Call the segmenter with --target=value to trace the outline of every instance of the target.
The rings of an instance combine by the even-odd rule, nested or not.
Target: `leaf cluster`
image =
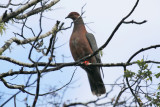
[[[6,25],[3,21],[1,24],[0,22],[0,35],[3,35],[3,32],[7,31],[6,30]]]

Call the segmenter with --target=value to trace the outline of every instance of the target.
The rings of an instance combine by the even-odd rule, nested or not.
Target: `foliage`
[[[155,77],[154,76],[157,78],[157,80],[160,76],[160,73],[157,73],[154,75],[153,76],[153,74],[147,63],[146,63],[143,59],[139,60],[136,62],[139,68],[140,69],[136,72],[134,72],[130,70],[126,70],[124,74],[124,77],[130,78],[130,82],[131,81],[135,83],[132,83],[134,87],[136,83],[137,84],[135,88],[132,89],[136,89],[134,90],[138,92],[137,93],[138,95],[136,96],[140,96],[140,93],[144,94],[145,98],[149,101],[145,102],[147,103],[147,105],[151,106],[155,105],[153,106],[157,106],[159,107],[160,105],[160,91],[159,93],[160,89],[160,81],[157,85],[157,89],[156,90],[158,91],[147,92],[143,91],[139,91],[144,89],[142,87],[142,86],[145,87],[150,88],[148,87],[152,88],[150,87],[154,88],[155,88],[155,86],[153,87],[152,84],[153,80],[151,79]],[[139,87],[139,90],[136,90],[138,87]],[[142,82],[143,81],[145,82]],[[144,85],[145,84],[147,85]]]
[[[0,22],[0,34],[3,35],[3,32],[7,31],[6,30],[6,25],[3,21],[1,24]]]

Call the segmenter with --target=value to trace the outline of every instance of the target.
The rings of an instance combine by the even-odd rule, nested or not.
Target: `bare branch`
[[[1,78],[1,80],[4,84],[5,86],[11,89],[18,89],[23,90],[24,89],[24,85],[9,85],[6,81],[5,79]]]
[[[25,5],[31,0],[29,0],[24,3],[17,3],[19,4],[9,3],[13,6],[18,6]]]
[[[42,7],[40,7],[30,11],[27,13],[23,15],[16,16],[15,18],[18,19],[22,19],[27,18],[32,15],[36,14],[45,10],[51,7],[59,2],[61,0],[52,0],[49,4],[45,5]]]
[[[14,96],[14,107],[16,107],[16,96]]]
[[[74,76],[75,72],[77,68],[76,68],[73,73],[69,82],[64,85],[58,89],[57,89],[53,91],[42,94],[39,95],[42,96],[49,94],[54,93],[55,93],[55,92],[60,90],[64,88],[65,87],[70,84]]]
[[[34,84],[36,81],[33,81],[33,83],[29,84],[30,78],[31,80],[32,75],[30,75],[26,83],[24,89],[19,91],[14,94],[8,99],[3,103],[2,103],[1,107],[2,105],[2,107],[10,101],[10,100],[23,91],[25,92],[25,89],[24,91],[25,88],[30,86]]]
[[[155,49],[160,47],[160,45],[155,45],[151,46],[148,47],[144,48],[143,48],[139,50],[135,53],[128,59],[127,63],[131,63],[129,62],[137,55],[142,52],[147,50],[155,48],[153,49]]]
[[[21,92],[22,91],[18,91],[18,92],[11,96],[10,98],[0,105],[2,107],[6,104],[13,98]]]
[[[79,60],[79,62],[83,61],[92,57],[99,53],[99,51],[103,50],[109,43],[117,31],[124,22],[133,12],[137,6],[139,2],[139,0],[137,0],[137,1],[131,11],[120,21],[111,34],[107,40],[101,47],[91,54],[87,56],[82,58],[82,59]]]
[[[37,78],[36,92],[36,93],[33,103],[32,107],[35,107],[38,100],[40,87],[40,84],[41,72],[39,71],[37,63],[34,64],[36,64]],[[31,48],[29,54],[28,58],[33,62],[33,60],[31,58],[31,53],[34,46],[40,35],[42,31],[42,17],[43,11],[41,11],[40,16],[39,23],[40,31],[38,35]],[[43,9],[42,1],[41,4],[41,5]],[[44,67],[44,69],[42,71],[46,69],[46,67]],[[40,57],[38,61],[42,58]],[[49,60],[49,62],[50,62],[50,61]]]
[[[55,40],[57,32],[59,31],[58,26],[60,22],[58,20],[57,22],[56,26],[57,25],[55,29],[52,33],[52,37],[51,35],[49,46],[47,50],[46,54],[47,56],[51,48],[51,46],[54,48]],[[60,29],[62,27],[61,25]],[[52,45],[53,45],[54,46],[52,46]]]
[[[56,68],[52,68],[46,69],[46,70],[42,72],[42,70],[39,71],[43,73],[47,72],[50,72],[61,69],[61,68],[69,66],[74,66],[72,65],[77,66],[82,66],[83,64],[77,62],[65,63],[48,63],[50,64],[43,62],[38,62],[37,65],[40,66],[46,66],[48,64],[49,67],[54,67]],[[137,62],[133,62],[129,63],[91,63],[87,66],[99,66],[103,67],[101,66],[106,67],[121,67],[133,65],[133,64],[137,64]],[[18,74],[35,74],[38,72],[34,71],[25,71],[21,70],[19,71],[15,71],[13,72],[9,71],[5,73],[1,73],[0,75],[0,79],[7,76],[10,76]],[[35,64],[31,64],[18,62],[17,61],[15,62],[11,62],[17,64],[21,66],[29,67],[33,67],[37,66]],[[160,64],[160,62],[159,62],[148,60],[149,61],[144,61],[144,63],[149,63]],[[12,58],[11,61],[13,61]],[[0,58],[1,60],[1,55]]]
[[[122,23],[127,24],[140,24],[138,25],[146,23],[148,21],[145,20],[141,22],[138,22],[133,20],[131,21],[125,21]]]
[[[93,66],[108,67],[118,67],[129,66],[135,64],[137,64],[137,61],[132,61],[134,62],[126,63],[123,62],[119,63],[89,63],[88,67],[89,66]],[[0,59],[3,60],[16,64],[20,66],[27,67],[31,67],[29,68],[35,67],[35,64],[30,63],[26,63],[19,61],[16,60],[9,57],[4,56],[0,56]],[[70,62],[72,63],[51,63],[47,66],[52,67],[54,67],[59,66],[63,64],[66,66],[72,66],[76,63],[74,62]],[[147,60],[149,61],[144,61],[145,63],[149,63],[160,64],[160,62],[156,61],[155,61]],[[45,66],[48,64],[45,62],[38,62],[37,65],[40,66]],[[80,64],[76,64],[75,66],[80,66],[84,64],[78,63]]]
[[[38,40],[38,39],[42,32],[42,18],[43,10],[40,15],[39,22],[39,30],[40,30],[37,36],[36,37],[35,41],[33,43],[31,48],[29,52],[28,59],[33,63],[35,63],[35,61],[33,61],[31,57],[32,51],[35,46],[35,45]],[[42,8],[43,6],[42,5],[42,1],[41,4]]]
[[[41,1],[42,0],[32,0],[32,1],[28,3],[19,9],[17,9],[17,10],[7,14],[8,15],[4,18],[5,17],[0,17],[0,23],[5,22],[6,22],[12,18],[13,18],[21,13],[27,9]]]
[[[52,31],[53,33],[56,29],[57,31],[57,24],[52,28],[53,29],[48,32],[42,35],[41,35],[37,38],[37,37],[38,36],[29,38],[22,40],[17,39],[19,38],[14,37],[10,39],[7,41],[6,42],[0,49],[0,53],[2,54],[5,50],[9,48],[10,45],[14,42],[18,44],[18,45],[21,44],[26,44],[32,42],[36,40],[36,37],[38,40],[46,37],[50,35],[51,33],[52,35]]]
[[[94,104],[95,106],[95,107],[103,105],[104,106],[107,104],[112,104],[112,102],[108,101],[110,102],[105,102],[101,104],[98,104],[96,103],[102,100],[102,101],[106,100],[104,99],[107,98],[107,97],[113,90],[115,86],[116,85],[112,85],[111,89],[108,91],[104,97],[98,98],[95,100],[90,101],[86,102],[82,103],[84,102],[78,102],[67,104],[65,104],[64,102],[63,107],[69,107],[81,105],[82,106],[89,107],[89,104]],[[115,84],[117,84],[117,81],[122,77],[120,77],[116,79]]]
[[[11,6],[16,6],[21,7],[15,11],[10,10],[10,13],[6,10],[0,18],[0,23],[4,23],[7,22],[13,18],[13,21],[17,24],[21,25],[21,33],[14,33],[15,37],[11,38],[3,44],[0,48],[0,60],[3,60],[13,64],[19,65],[19,70],[15,70],[5,71],[4,73],[0,73],[0,79],[7,88],[12,89],[19,89],[19,91],[13,95],[3,103],[0,106],[4,106],[7,103],[14,98],[14,103],[16,107],[16,96],[21,92],[27,93],[27,97],[31,94],[34,98],[32,106],[36,106],[39,96],[42,96],[50,94],[57,94],[56,92],[68,86],[71,82],[73,78],[75,71],[73,73],[70,80],[65,84],[57,89],[55,88],[45,93],[40,94],[40,85],[41,85],[40,81],[42,76],[49,72],[60,71],[62,68],[70,66],[86,66],[80,62],[95,56],[100,51],[104,49],[109,43],[118,31],[122,24],[135,24],[139,25],[143,24],[147,22],[146,20],[139,22],[134,20],[126,21],[132,14],[135,10],[139,2],[139,0],[134,1],[136,2],[132,9],[126,16],[122,18],[110,35],[106,41],[98,50],[91,54],[75,62],[65,63],[56,63],[57,59],[56,58],[56,54],[54,54],[56,47],[55,49],[56,36],[59,31],[69,29],[73,25],[73,21],[70,26],[70,27],[62,28],[64,23],[60,24],[59,20],[52,29],[52,30],[42,35],[42,26],[41,22],[43,17],[42,14],[45,10],[50,8],[61,0],[44,0],[46,1],[38,0],[28,0],[23,3],[15,4],[11,3],[11,0],[7,0],[9,1],[6,7]],[[86,102],[85,103],[79,102],[72,103],[65,105],[69,102],[64,103],[64,107],[75,106],[80,105],[89,107],[88,106],[92,105],[99,106],[113,105],[113,107],[124,105],[128,106],[126,101],[132,101],[129,106],[136,105],[140,106],[144,106],[149,105],[151,101],[146,98],[142,99],[143,103],[141,102],[142,95],[148,96],[156,93],[148,93],[147,89],[152,83],[148,84],[144,79],[145,74],[138,77],[138,73],[130,71],[134,76],[130,78],[125,75],[123,79],[120,83],[115,84],[109,83],[103,85],[111,86],[111,88],[104,97],[100,97],[95,100]],[[30,51],[29,58],[33,63],[26,63],[15,59],[10,57],[2,56],[5,51],[13,44],[11,43],[15,43],[19,45],[23,46],[23,44],[30,44],[31,46]],[[139,61],[132,61],[138,54],[151,49],[155,49],[160,47],[160,45],[158,44],[144,48],[143,48],[134,53],[128,60],[127,62],[117,63],[89,63],[87,66],[113,67],[123,67],[126,72],[128,66],[138,64],[139,67]],[[31,74],[23,87],[23,85],[18,85],[12,84],[5,80],[5,77],[16,75],[14,79],[18,76],[24,74]],[[32,27],[28,26],[28,20],[27,18],[33,15],[38,14],[36,13],[40,13],[39,25],[39,32],[37,36],[33,31]],[[38,61],[34,61],[30,58],[32,57],[34,52],[31,51],[35,48],[38,52],[42,52],[43,55],[50,55],[47,61],[43,62],[39,62],[43,56],[39,57]],[[43,44],[43,38],[50,36],[52,34],[49,45],[46,49],[46,47],[42,48]],[[118,94],[114,96],[109,100],[107,100],[109,94],[114,93],[113,87],[117,87],[121,89]],[[160,64],[159,60],[157,61],[147,60],[142,62],[148,66],[149,63]],[[31,31],[34,37],[26,38],[24,32],[27,30]],[[33,83],[33,79],[29,80],[31,79],[33,73],[38,76]],[[122,99],[123,94],[128,92],[129,96],[123,100]],[[30,92],[30,87],[34,87],[35,93]],[[83,9],[85,5],[81,8],[81,17],[84,13]],[[60,106],[62,105],[62,98],[60,103],[55,102]],[[15,36],[23,37],[20,39]],[[39,1],[42,4],[39,7]],[[32,81],[32,85],[28,83]],[[150,79],[149,82],[153,82]],[[147,90],[143,90],[144,87]],[[147,68],[148,71],[152,72]],[[147,84],[142,84],[144,82]],[[54,59],[54,63],[52,62]],[[42,46],[41,43],[42,40]],[[126,83],[125,81],[126,78]],[[26,104],[28,107],[27,103]]]
[[[33,103],[32,107],[35,107],[36,104],[38,99],[40,87],[40,80],[41,74],[37,68],[36,66],[37,72],[37,84],[35,97]]]

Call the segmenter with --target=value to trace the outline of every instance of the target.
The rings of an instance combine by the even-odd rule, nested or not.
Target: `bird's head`
[[[73,12],[69,13],[69,15],[65,18],[72,18],[70,19],[75,20],[79,18],[80,16],[80,14],[76,12]]]

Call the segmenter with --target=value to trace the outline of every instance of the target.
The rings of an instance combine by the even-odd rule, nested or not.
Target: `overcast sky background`
[[[43,19],[42,28],[43,26],[43,32],[42,34],[48,31],[53,27],[57,20],[65,23],[63,27],[69,27],[72,20],[64,18],[71,12],[74,11],[81,13],[82,6],[86,5],[83,10],[85,11],[83,18],[85,23],[87,23],[87,31],[94,34],[99,47],[103,45],[122,18],[128,14],[135,4],[136,0],[103,0],[99,1],[87,0],[61,0],[59,3],[52,7],[53,11],[49,11],[44,14],[46,18]],[[160,5],[160,0],[140,0],[138,6],[132,15],[126,20],[129,21],[133,20],[140,22],[147,19],[147,23],[141,25],[129,24],[123,24],[120,28],[116,33],[111,41],[107,47],[103,50],[102,63],[115,63],[126,62],[130,56],[140,49],[146,47],[160,43],[160,14],[159,12],[160,8],[159,3]],[[91,94],[87,76],[84,70],[79,67],[65,67],[65,68],[60,69],[64,72],[54,72],[46,74],[41,80],[41,92],[45,92],[45,89],[56,84],[58,88],[67,83],[72,75],[73,71],[77,68],[76,72],[73,79],[73,83],[70,85],[70,89],[66,92],[64,100],[68,99],[72,101],[89,101],[97,98]],[[72,28],[61,32],[56,35],[58,39],[56,43],[56,47],[58,47],[55,52],[57,62],[73,62],[69,47],[69,39],[72,32],[73,26]],[[104,84],[113,84],[117,78],[123,75],[123,68],[118,67],[114,67],[110,68],[105,67],[103,68],[104,74]],[[17,60],[27,62],[28,54],[24,48],[13,43],[12,48],[13,48],[11,54],[8,49],[3,55],[12,57]],[[0,46],[2,46],[6,40],[14,36],[12,32],[20,32],[20,26],[14,26],[10,23],[11,24],[7,24],[8,28],[3,36],[0,36]],[[142,59],[143,56],[149,60],[153,60],[157,61],[160,57],[159,49],[153,50],[144,52],[134,58],[134,62],[138,59]],[[19,66],[16,66],[6,62],[7,61],[0,61],[0,65],[2,64],[0,73],[5,72],[11,69],[15,70],[19,70]],[[38,34],[39,31],[39,27],[37,16],[37,14],[28,20],[27,24],[31,26]],[[18,76],[15,81],[20,84],[25,82],[27,78],[26,76]],[[33,55],[33,59],[37,60],[41,55],[35,52]],[[26,30],[25,33],[27,37],[31,37],[31,32]],[[115,94],[121,90],[117,87],[114,94],[108,97],[112,98]],[[7,90],[1,82],[0,86],[2,86],[1,91]],[[8,90],[7,93],[13,93],[17,92],[17,90]],[[106,85],[106,90],[109,92],[110,86]],[[5,10],[0,10],[0,15],[2,15]],[[48,44],[49,38],[45,39],[45,43]],[[19,96],[19,100],[22,101],[21,96],[22,98],[23,93]],[[13,104],[12,100],[8,105],[8,106]],[[129,67],[129,69],[136,69],[133,67]],[[47,61],[47,57],[42,58]],[[67,56],[63,59],[62,55]],[[19,102],[19,104],[23,104],[23,102]],[[65,44],[61,47],[60,47],[62,44]],[[33,104],[30,101],[29,104]],[[29,47],[24,45],[26,48]],[[10,78],[6,78],[9,80]],[[4,99],[2,102],[6,100]]]

